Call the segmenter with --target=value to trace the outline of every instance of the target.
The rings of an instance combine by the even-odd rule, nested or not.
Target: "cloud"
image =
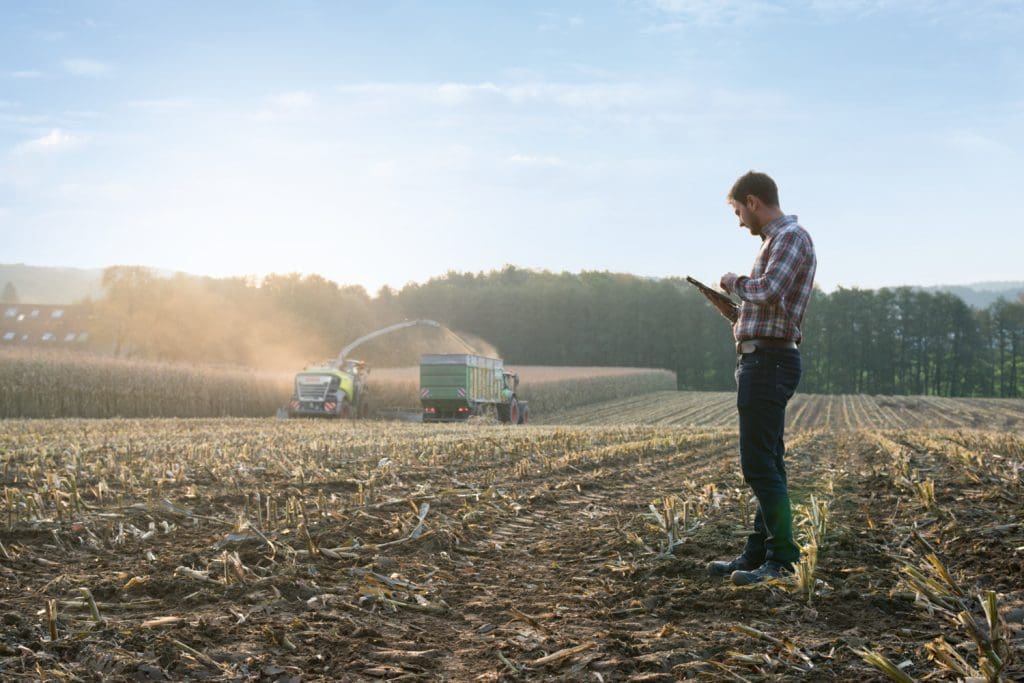
[[[43,77],[43,73],[36,70],[19,70],[7,72],[6,76],[15,79],[37,79]]]
[[[137,195],[137,188],[128,182],[113,181],[105,182],[69,182],[63,183],[54,188],[54,195],[62,200],[76,203],[102,201],[106,201],[114,203],[125,203]]]
[[[312,93],[305,90],[294,90],[289,92],[282,92],[267,96],[260,107],[249,115],[252,120],[264,123],[274,123],[296,118],[314,111],[316,100]]]
[[[61,65],[68,73],[79,76],[98,77],[107,75],[113,70],[108,64],[90,59],[76,58],[64,60]]]
[[[59,31],[36,31],[34,34],[36,38],[45,42],[58,42],[62,40],[66,37],[66,33]]]
[[[865,14],[874,12],[885,8],[887,4],[885,0],[810,0],[809,6],[812,10],[825,13],[842,13]]]
[[[372,162],[366,172],[370,177],[380,179],[390,179],[395,177],[398,167],[396,161],[386,160]]]
[[[563,167],[567,165],[563,159],[552,156],[539,156],[520,154],[518,153],[511,156],[507,159],[508,163],[516,165],[527,166],[554,167]]]
[[[21,153],[46,153],[57,152],[77,147],[84,141],[81,137],[73,135],[60,129],[52,129],[49,133],[40,137],[21,144],[15,150]]]
[[[959,25],[966,23],[992,26],[1019,25],[1024,19],[1024,4],[1010,0],[802,0],[791,2],[779,0],[648,0],[648,5],[673,19],[645,30],[649,33],[665,33],[693,26],[748,24],[755,20],[806,13],[822,18],[861,17],[884,13],[914,16],[928,23],[941,23]]]
[[[251,114],[254,120],[262,122],[276,122],[313,110],[315,103],[314,95],[306,91],[301,90],[275,94],[266,99],[266,104]]]
[[[77,119],[90,119],[92,120],[99,119],[103,116],[100,112],[93,110],[65,110],[64,115],[65,117]]]
[[[314,98],[308,91],[294,91],[278,94],[270,98],[271,104],[279,109],[291,110],[308,109],[314,105]]]
[[[374,97],[389,100],[416,99],[451,106],[456,106],[499,101],[519,105],[536,104],[588,109],[608,109],[652,104],[658,101],[680,96],[678,86],[673,87],[629,82],[555,83],[540,81],[500,85],[491,82],[475,83],[450,82],[438,84],[388,83],[369,83],[340,86],[337,91],[346,95]]]
[[[501,91],[497,86],[489,82],[477,84],[455,83],[445,83],[438,86],[434,90],[437,100],[445,104],[456,105],[465,103],[479,96],[500,95]]]
[[[946,139],[948,145],[959,151],[971,154],[982,154],[986,155],[1001,154],[1010,151],[1006,145],[975,131],[969,130],[958,130],[950,133]]]
[[[565,32],[581,27],[585,22],[583,18],[579,16],[572,16],[566,17],[560,14],[553,12],[538,12],[541,18],[541,22],[537,30],[541,32],[550,32],[554,31]]]
[[[642,32],[648,34],[665,34],[678,32],[685,29],[690,25],[686,22],[682,21],[672,21],[653,25],[643,28]]]
[[[767,17],[780,15],[786,13],[786,8],[780,3],[763,0],[653,0],[653,4],[656,9],[682,20],[668,23],[669,30],[676,30],[684,25],[691,24],[704,26],[746,23],[762,20]],[[661,27],[650,27],[647,32],[659,32]]]
[[[193,105],[192,101],[186,98],[161,98],[163,99],[140,100],[129,101],[125,103],[128,107],[147,111],[158,112],[176,111],[189,108]]]
[[[501,90],[510,101],[518,103],[533,102],[550,103],[571,108],[595,108],[599,109],[624,107],[651,103],[664,97],[668,93],[661,86],[626,82],[612,83],[569,84],[559,83],[536,83],[511,86]]]

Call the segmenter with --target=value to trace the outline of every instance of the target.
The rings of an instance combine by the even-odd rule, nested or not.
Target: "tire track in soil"
[[[702,418],[698,423],[701,427],[733,427],[736,423],[736,397],[734,393],[729,393],[722,398],[716,401],[707,403]]]
[[[908,426],[905,419],[895,410],[896,403],[890,398],[883,398],[875,397],[875,405],[881,416],[877,423],[877,429],[884,429],[903,428]]]
[[[714,557],[732,557],[746,532],[733,502],[709,514],[669,559],[655,559],[629,543],[623,532],[634,531],[654,548],[659,538],[642,523],[647,504],[662,494],[684,491],[686,482],[738,486],[735,433],[724,433],[695,448],[642,460],[627,457],[561,481],[543,493],[533,492],[519,514],[496,523],[471,549],[475,578],[470,590],[454,590],[444,598],[466,622],[454,627],[458,643],[445,674],[457,679],[488,668],[481,663],[489,658],[503,675],[579,680],[596,670],[607,680],[628,680],[632,676],[671,675],[673,667],[718,657],[727,651],[760,651],[762,646],[730,629],[736,622],[793,637],[794,622],[812,624],[800,646],[828,650],[852,631],[867,637],[916,622],[917,614],[887,600],[833,595],[821,599],[815,611],[784,589],[740,589],[706,575],[705,563]],[[794,497],[805,501],[812,491],[831,498],[832,509],[844,516],[863,515],[865,490],[856,478],[840,478],[832,494],[826,494],[825,478],[839,467],[853,467],[873,447],[856,433],[809,432],[792,438],[787,457]],[[846,568],[866,560],[888,565],[888,560],[860,540],[842,535],[834,551],[824,550],[818,575],[835,585],[844,585]],[[824,679],[840,680],[864,669],[855,655],[833,655],[843,663]],[[592,644],[589,649],[548,667],[529,663],[559,650]],[[520,670],[514,674],[498,659],[498,652]],[[879,499],[878,517],[892,504]]]
[[[844,431],[877,428],[911,428],[917,426],[932,426],[936,428],[1012,429],[1024,422],[1024,401],[1017,399],[977,399],[918,396],[894,396],[805,394],[798,392],[790,402],[787,428],[794,431],[822,428]],[[535,421],[539,424],[605,425],[618,424],[649,424],[698,427],[733,426],[735,394],[731,392],[684,392],[664,392],[607,401],[590,406],[551,414]]]
[[[700,422],[697,418],[705,412],[708,408],[708,402],[688,398],[688,400],[677,402],[671,405],[666,405],[666,410],[658,417],[658,423],[666,425],[691,425]]]
[[[607,672],[625,666],[615,640],[608,640],[609,615],[617,609],[628,615],[634,611],[635,586],[608,568],[631,555],[624,531],[636,526],[635,519],[647,511],[647,504],[657,496],[683,489],[683,480],[704,481],[735,448],[733,434],[710,435],[697,451],[683,451],[645,458],[639,464],[634,456],[602,462],[602,468],[565,480],[558,496],[537,496],[520,513],[494,526],[484,540],[476,542],[472,557],[478,575],[473,596],[445,596],[454,609],[460,601],[472,627],[461,630],[457,652],[467,659],[454,664],[450,674],[456,679],[480,669],[479,654],[500,652],[511,661],[528,662],[561,649],[593,642],[597,644],[581,656],[581,661],[593,663],[595,669]],[[534,623],[516,613],[535,617]],[[570,678],[581,672],[579,665]]]

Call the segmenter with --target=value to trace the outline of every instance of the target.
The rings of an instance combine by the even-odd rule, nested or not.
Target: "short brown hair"
[[[766,204],[775,207],[779,207],[779,199],[777,185],[771,177],[764,173],[751,170],[737,180],[728,194],[727,200],[745,203],[747,195],[754,195]]]

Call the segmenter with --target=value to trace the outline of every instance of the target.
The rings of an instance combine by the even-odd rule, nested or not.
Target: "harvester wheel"
[[[346,398],[342,397],[339,401],[337,412],[338,417],[342,419],[349,419],[352,415],[351,406]]]
[[[523,425],[527,424],[529,420],[529,412],[528,405],[526,405],[521,407],[518,424]]]
[[[519,424],[520,420],[520,413],[519,406],[517,400],[513,398],[509,405],[509,423],[514,425]]]
[[[368,419],[370,411],[369,402],[364,399],[359,402],[358,417],[361,419]]]

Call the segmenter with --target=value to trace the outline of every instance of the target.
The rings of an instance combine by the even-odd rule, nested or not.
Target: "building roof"
[[[21,346],[66,346],[85,343],[91,336],[91,316],[86,306],[77,305],[36,304],[0,304],[0,346],[16,345]]]

